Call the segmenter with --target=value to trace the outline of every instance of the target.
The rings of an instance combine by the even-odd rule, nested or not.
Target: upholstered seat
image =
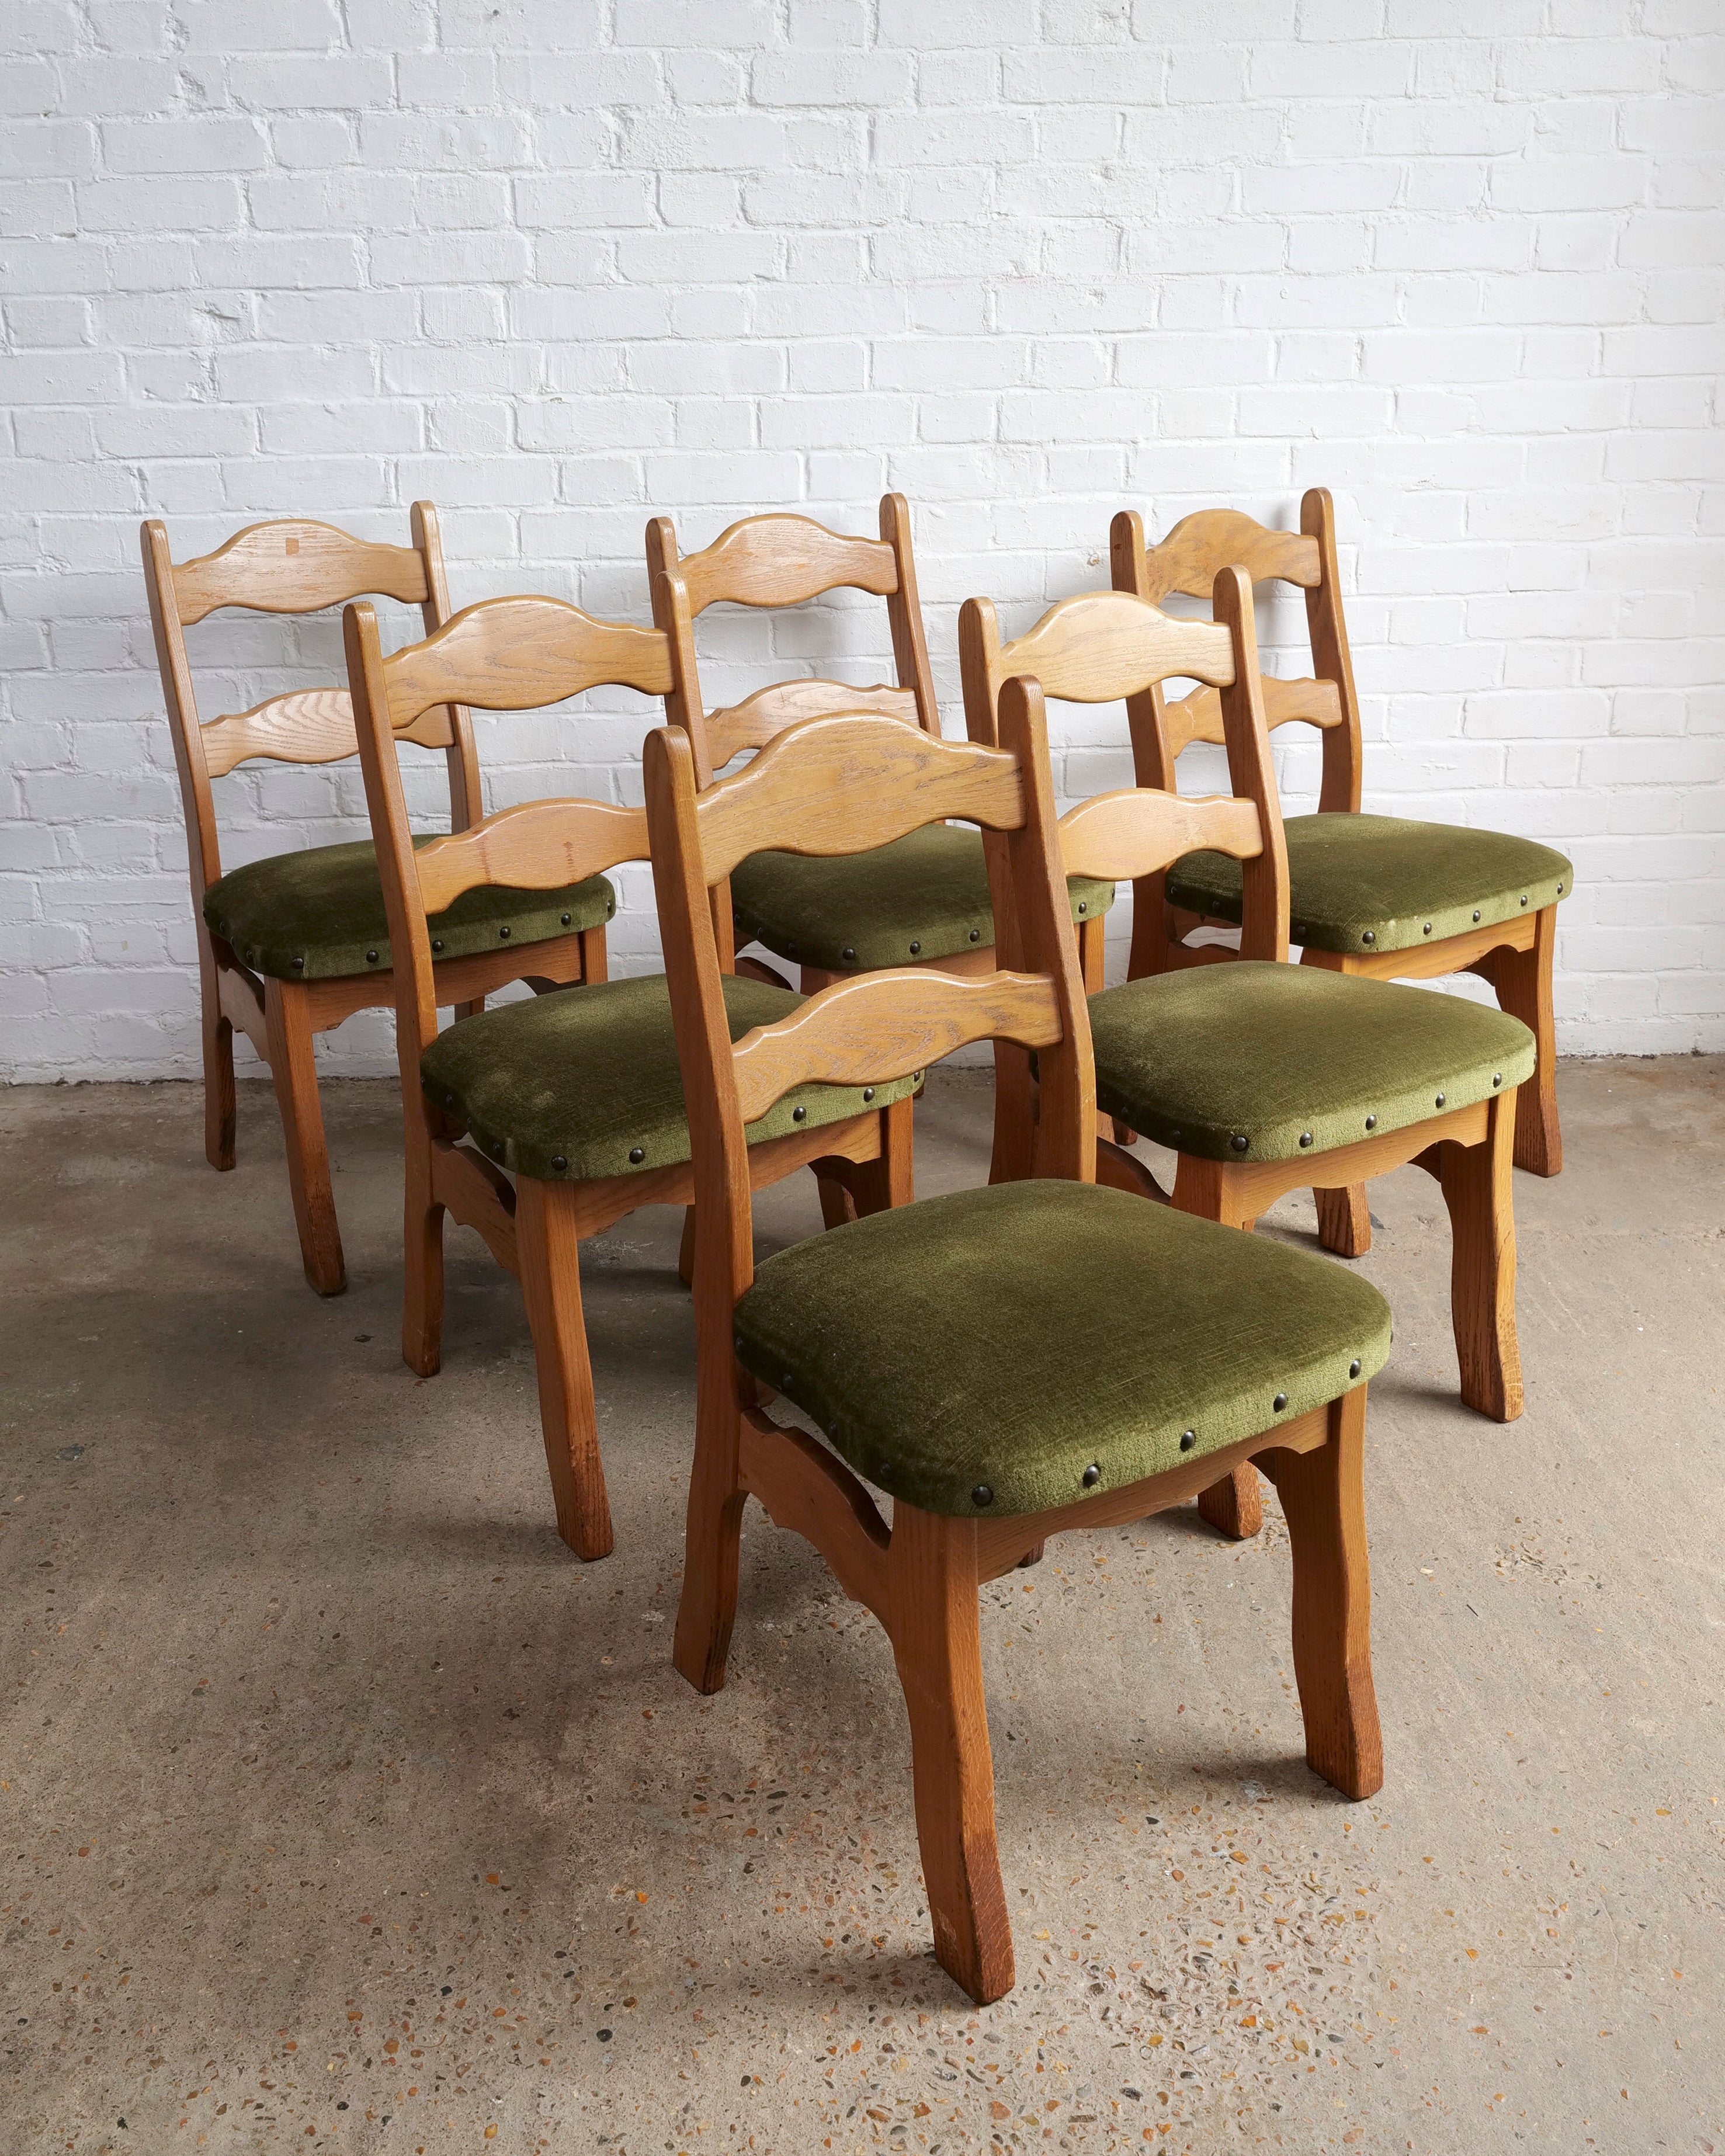
[[[388,971],[392,963],[384,902],[373,846],[362,842],[313,848],[259,860],[235,869],[210,886],[203,901],[205,920],[247,965],[264,974],[296,982]],[[494,950],[501,943],[531,944],[603,924],[614,912],[614,891],[602,875],[563,889],[542,891],[480,886],[462,895],[448,910],[429,919],[434,960]],[[415,848],[429,843],[429,835],[414,839]]]
[[[1364,1280],[1321,1259],[1094,1185],[1046,1178],[966,1191],[870,1216],[799,1243],[764,1260],[733,1312],[739,1359],[812,1417],[856,1471],[896,1496],[947,1517],[1025,1513],[1108,1491],[1294,1419],[1374,1375],[1389,1353],[1390,1311]]]
[[[584,986],[498,1007],[449,1026],[421,1055],[421,1082],[430,1101],[462,1122],[487,1156],[510,1169],[546,1181],[583,1180],[664,1168],[691,1158],[686,1114],[665,980],[657,975]],[[907,1079],[866,1089],[809,1083],[785,1096],[747,1132],[750,1142],[841,1121],[913,1093],[916,1082]],[[802,997],[748,978],[726,976],[723,989],[732,1039],[783,1017],[800,1005]]]
[[[1285,823],[1291,892],[1291,933],[1294,943],[1337,952],[1387,952],[1416,947],[1551,906],[1573,888],[1574,870],[1566,856],[1543,844],[1498,832],[1338,811],[1290,819]],[[1241,870],[1239,861],[1208,850],[1186,855],[1168,871],[1166,893],[1175,906],[1236,922],[1241,918]]]
[[[1279,1161],[1388,1133],[1481,1101],[1530,1076],[1536,1053],[1532,1033],[1519,1020],[1496,1009],[1435,991],[1286,964],[1236,960],[1139,979],[1090,997],[1099,1106],[1154,1141],[1199,1158]]]
[[[838,973],[872,971],[993,945],[994,931],[981,834],[973,828],[934,825],[878,848],[845,856],[803,856],[781,851],[757,852],[734,870],[730,888],[739,941],[757,940],[784,958]],[[1074,878],[1069,886],[1075,921],[1096,917],[1113,905],[1113,885]]]

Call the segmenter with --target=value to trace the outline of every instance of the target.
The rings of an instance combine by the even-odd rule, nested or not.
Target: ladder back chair
[[[670,683],[667,641],[658,630],[598,620],[559,599],[526,597],[485,601],[459,613],[429,640],[384,656],[370,604],[350,605],[343,622],[358,742],[393,949],[398,1050],[406,1128],[403,1357],[422,1376],[441,1363],[444,1214],[476,1228],[497,1260],[520,1279],[534,1343],[542,1423],[560,1536],[583,1559],[605,1556],[614,1546],[579,1284],[579,1244],[644,1204],[686,1204],[692,1194],[688,1128],[663,975],[570,988],[528,974],[536,998],[466,1016],[439,1034],[431,931],[439,913],[480,888],[509,892],[521,904],[648,855],[644,812],[615,803],[572,799],[531,802],[501,810],[464,831],[422,844],[410,833],[397,750],[428,711],[451,703],[500,711],[546,707],[594,686],[618,685],[661,697]],[[749,1170],[757,1184],[775,1181],[808,1164],[845,1182],[862,1212],[911,1195],[911,1082],[876,1086],[810,1086],[784,1100],[750,1130]],[[793,1012],[801,998],[754,979],[726,982],[724,1003],[737,1034]]]
[[[700,553],[680,556],[672,520],[655,517],[647,525],[647,554],[656,619],[671,637],[674,684],[666,716],[689,732],[700,785],[705,788],[737,754],[760,748],[790,723],[835,711],[867,711],[898,717],[937,739],[942,735],[918,597],[907,501],[891,492],[880,501],[880,538],[836,534],[803,516],[773,513],[741,519]],[[729,969],[736,940],[759,942],[782,959],[799,965],[804,993],[871,968],[919,963],[982,973],[994,968],[993,927],[983,849],[975,831],[937,825],[915,831],[891,845],[839,860],[811,859],[772,849],[740,863],[728,894],[717,894],[721,958]],[[834,681],[798,678],[773,684],[732,706],[706,711],[701,694],[692,624],[710,605],[726,601],[753,608],[788,608],[845,587],[886,598],[897,682],[861,690]],[[1105,914],[1114,901],[1112,886],[1086,885],[1071,894],[1085,964],[1100,986]]]
[[[934,741],[872,713],[814,719],[779,737],[745,772],[701,790],[688,732],[668,726],[648,737],[645,789],[663,940],[690,1111],[696,1197],[697,1403],[675,1666],[701,1692],[721,1689],[737,1599],[740,1525],[748,1496],[816,1545],[845,1594],[872,1611],[891,1638],[910,1721],[916,1823],[938,1959],[975,2001],[1002,1996],[1014,1978],[1009,1919],[997,1854],[978,1590],[1066,1529],[1132,1521],[1183,1500],[1252,1458],[1278,1482],[1290,1523],[1294,1572],[1293,1646],[1310,1764],[1356,1799],[1382,1785],[1381,1747],[1370,1666],[1367,1558],[1361,1480],[1366,1383],[1388,1353],[1389,1309],[1367,1283],[1313,1255],[1239,1235],[1094,1184],[1095,1104],[1085,996],[1057,843],[1040,699],[1014,684],[1004,701],[1003,750]],[[1040,1054],[1044,1093],[1040,1178],[923,1200],[838,1227],[754,1264],[746,1131],[793,1086],[898,1081],[968,1042],[1006,1034]],[[813,856],[880,844],[952,817],[986,831],[1002,968],[983,974],[898,968],[830,984],[787,1019],[733,1038],[709,897],[752,852],[774,847]],[[767,1414],[762,1395],[782,1394],[819,1426],[819,1439]],[[893,1500],[890,1528],[865,1482]]]
[[[1292,936],[1308,966],[1378,978],[1430,978],[1469,970],[1488,981],[1500,1005],[1532,1029],[1538,1047],[1534,1078],[1518,1092],[1515,1164],[1543,1177],[1559,1173],[1563,1154],[1556,1098],[1553,972],[1558,902],[1573,889],[1573,865],[1556,850],[1504,833],[1361,813],[1363,762],[1360,717],[1341,597],[1332,498],[1321,487],[1303,495],[1298,533],[1266,527],[1238,511],[1211,510],[1183,517],[1158,546],[1147,548],[1141,516],[1122,510],[1110,527],[1113,587],[1158,604],[1174,593],[1205,598],[1220,568],[1238,563],[1255,583],[1279,579],[1303,591],[1315,679],[1263,680],[1266,724],[1307,723],[1322,730],[1322,772],[1317,813],[1286,819]],[[1131,978],[1229,956],[1225,946],[1191,946],[1184,940],[1197,927],[1240,923],[1241,880],[1237,864],[1210,848],[1190,853],[1136,893]],[[1174,791],[1174,762],[1190,742],[1222,740],[1218,693],[1206,686],[1171,701],[1160,683],[1127,707],[1138,783]],[[1321,1232],[1327,1247],[1351,1257],[1369,1248],[1370,1223],[1363,1188],[1318,1194]]]
[[[1161,680],[1194,678],[1218,690],[1235,796],[1194,799],[1145,787],[1103,795],[1068,812],[1059,834],[1066,870],[1142,881],[1196,845],[1213,846],[1241,865],[1244,925],[1240,956],[1232,963],[1149,975],[1090,996],[1099,1104],[1124,1124],[1178,1153],[1173,1207],[1242,1229],[1290,1188],[1344,1185],[1414,1161],[1439,1179],[1450,1219],[1452,1317],[1463,1401],[1500,1422],[1522,1413],[1522,1378],[1514,1316],[1515,1238],[1510,1167],[1517,1087],[1532,1070],[1533,1036],[1510,1014],[1408,986],[1290,965],[1286,860],[1260,685],[1250,579],[1236,567],[1216,575],[1212,623],[1177,620],[1127,593],[1096,593],[1058,603],[1017,641],[1001,646],[991,604],[972,599],[960,617],[973,737],[990,741],[1004,678],[1034,677],[1038,694],[1084,702],[1142,698]],[[1030,1173],[1037,1140],[1034,1092],[1019,1055],[997,1089],[997,1175]],[[1260,1517],[1256,1481],[1249,1466],[1204,1501],[1205,1517],[1230,1534],[1255,1533]],[[1098,1178],[1159,1201],[1164,1195],[1142,1162],[1106,1139],[1098,1140]]]
[[[232,1034],[238,1026],[270,1068],[283,1122],[292,1201],[306,1278],[321,1295],[339,1293],[347,1281],[315,1067],[313,1039],[361,1010],[393,1004],[392,947],[373,848],[367,843],[308,847],[223,871],[211,782],[253,758],[316,765],[354,757],[357,746],[347,690],[326,686],[275,696],[244,711],[200,721],[183,632],[224,607],[287,615],[313,613],[369,593],[418,605],[428,633],[447,620],[450,610],[434,506],[413,504],[409,547],[364,542],[323,522],[286,518],[247,526],[213,554],[174,564],[164,524],[151,519],[141,526],[144,574],[182,792],[199,956],[207,1158],[218,1170],[234,1167],[236,1111]],[[514,893],[475,891],[434,925],[438,1001],[470,1006],[521,974],[528,947],[535,971],[563,983],[604,978],[604,926],[614,900],[601,878],[542,898],[530,908]],[[446,752],[452,829],[465,829],[481,812],[480,772],[470,720],[459,706],[440,706],[421,714],[411,738]]]

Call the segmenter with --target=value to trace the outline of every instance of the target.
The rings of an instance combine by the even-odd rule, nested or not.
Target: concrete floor
[[[1018,1989],[976,2013],[932,1962],[919,1883],[904,1722],[886,1642],[802,1543],[751,1512],[729,1688],[703,1702],[670,1671],[693,1351],[670,1214],[645,1212],[588,1249],[583,1273],[619,1547],[585,1568],[554,1537],[520,1296],[470,1234],[454,1230],[444,1373],[418,1383],[398,1360],[398,1109],[386,1084],[326,1089],[352,1290],[321,1304],[300,1279],[275,1114],[260,1087],[244,1089],[239,1172],[205,1168],[198,1091],[184,1086],[20,1090],[0,1097],[11,1193],[4,1245],[3,1655],[0,2149],[659,2152],[978,2148],[1725,2150],[1724,1247],[1725,1061],[1691,1059],[1566,1066],[1564,1176],[1517,1182],[1526,1418],[1500,1430],[1460,1408],[1447,1320],[1448,1239],[1435,1184],[1410,1168],[1372,1186],[1381,1233],[1364,1266],[1396,1307],[1397,1347],[1370,1404],[1368,1495],[1388,1779],[1380,1801],[1349,1806],[1306,1769],[1289,1664],[1286,1532],[1230,1547],[1184,1512],[1052,1545],[1042,1567],[988,1589],[983,1633]],[[983,1178],[988,1095],[979,1075],[948,1074],[919,1112],[924,1191]],[[762,1204],[762,1233],[779,1241],[819,1224],[809,1178]],[[1307,1198],[1278,1208],[1271,1231],[1310,1235]]]

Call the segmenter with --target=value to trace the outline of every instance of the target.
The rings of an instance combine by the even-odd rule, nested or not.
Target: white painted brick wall
[[[1050,598],[1102,582],[1110,512],[1133,503],[1154,530],[1217,500],[1286,521],[1308,484],[1335,490],[1368,737],[1368,806],[1516,829],[1563,844],[1579,871],[1560,936],[1560,1040],[1572,1051],[1725,1046],[1725,459],[1718,432],[1724,38],[1716,0],[7,0],[0,11],[1,715],[0,1057],[14,1075],[154,1075],[196,1068],[193,951],[179,805],[137,564],[137,521],[160,513],[184,556],[254,517],[293,510],[398,539],[415,495],[439,502],[456,600],[536,587],[644,618],[643,521],[669,511],[693,546],[744,511],[787,504],[865,530],[886,485],[910,495],[948,732],[958,732],[953,616],[967,594],[993,594],[1014,633]],[[633,795],[644,706],[617,698],[480,725],[492,804],[550,790]],[[888,659],[880,610],[843,603],[782,624],[709,617],[701,639],[716,696],[809,663],[875,679]],[[358,772],[256,765],[217,785],[229,862],[362,829]],[[221,615],[192,634],[206,716],[340,670],[337,626]],[[1079,795],[1127,776],[1120,712],[1060,712],[1060,783]],[[650,889],[625,875],[619,966],[652,963]],[[325,1045],[331,1068],[384,1068],[385,1024],[358,1019]],[[1282,763],[1291,805],[1315,792],[1316,750],[1296,746]],[[1265,640],[1297,665],[1299,609],[1276,605]]]

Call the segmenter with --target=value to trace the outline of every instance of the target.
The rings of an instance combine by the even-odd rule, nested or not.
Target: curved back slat
[[[732,524],[709,547],[678,562],[695,616],[713,603],[726,601],[758,608],[798,604],[835,588],[856,588],[884,598],[898,591],[899,578],[894,549],[887,542],[835,533],[809,517],[778,512],[745,518]]]
[[[998,751],[936,740],[891,718],[865,714],[834,716],[807,722],[769,745],[745,770],[711,787],[699,799],[697,829],[709,885],[721,882],[747,855],[767,849],[834,857],[868,850],[932,823],[957,817],[999,830],[1017,829],[1024,821],[1023,793],[1015,759]]]
[[[1047,1047],[1062,1039],[1060,1008],[1053,982],[1041,975],[997,971],[983,976],[959,976],[930,968],[884,971],[832,983],[783,1020],[749,1031],[732,1050],[740,1114],[744,1124],[756,1121],[787,1092],[808,1081],[857,1086],[885,1082],[919,1072],[963,1045],[1002,1037],[1030,1048]]]
[[[211,778],[226,775],[241,763],[254,757],[311,764],[341,760],[356,753],[357,746],[350,697],[345,690],[322,688],[280,694],[242,712],[221,716],[202,725],[200,733],[206,767]]]
[[[1218,686],[1234,681],[1232,642],[1225,626],[1177,619],[1130,594],[1110,591],[1084,594],[1057,603],[1023,636],[999,649],[989,668],[996,696],[1001,683],[1014,675],[1034,675],[1047,696],[1080,702],[1110,701],[1132,696],[1169,677],[1187,676]]]
[[[1308,589],[1318,585],[1322,573],[1318,542],[1306,535],[1265,526],[1241,511],[1219,509],[1195,512],[1180,520],[1157,547],[1145,549],[1143,579],[1135,587],[1142,597],[1157,603],[1174,593],[1208,600],[1218,571],[1230,565],[1243,567],[1252,583],[1280,579]]]
[[[429,597],[424,558],[415,548],[363,541],[331,525],[310,520],[285,519],[260,522],[241,530],[212,554],[176,565],[172,574],[180,624],[188,627],[224,606],[282,614],[308,613],[367,594],[382,594],[406,603],[424,604]]]
[[[553,704],[593,686],[615,684],[661,696],[671,687],[668,640],[660,630],[602,620],[566,602],[548,597],[534,596],[485,600],[464,609],[425,641],[396,652],[382,661],[392,728],[399,734],[429,705],[449,701],[489,710],[531,709]]]
[[[1345,721],[1340,696],[1334,682],[1309,678],[1291,679],[1268,675],[1261,677],[1266,727],[1271,730],[1288,723],[1306,722],[1322,729],[1340,726]],[[1164,717],[1169,753],[1176,757],[1194,740],[1221,745],[1225,740],[1220,693],[1205,686],[1166,704]]]
[[[1129,788],[1095,797],[1069,812],[1059,824],[1061,852],[1067,875],[1108,880],[1133,880],[1158,873],[1189,851],[1209,848],[1242,860],[1256,859],[1264,850],[1257,804],[1249,799],[1230,796],[1186,798],[1148,789]]]
[[[760,748],[790,726],[807,719],[843,712],[875,712],[916,726],[919,715],[914,690],[884,684],[862,688],[819,679],[797,679],[768,685],[734,706],[717,708],[706,716],[706,742],[712,768],[717,772],[743,750]]]
[[[619,864],[647,858],[648,843],[644,810],[584,799],[554,799],[521,803],[497,812],[465,832],[436,839],[413,854],[420,898],[425,913],[442,911],[466,891],[485,885],[524,890],[553,890],[581,882]]]

